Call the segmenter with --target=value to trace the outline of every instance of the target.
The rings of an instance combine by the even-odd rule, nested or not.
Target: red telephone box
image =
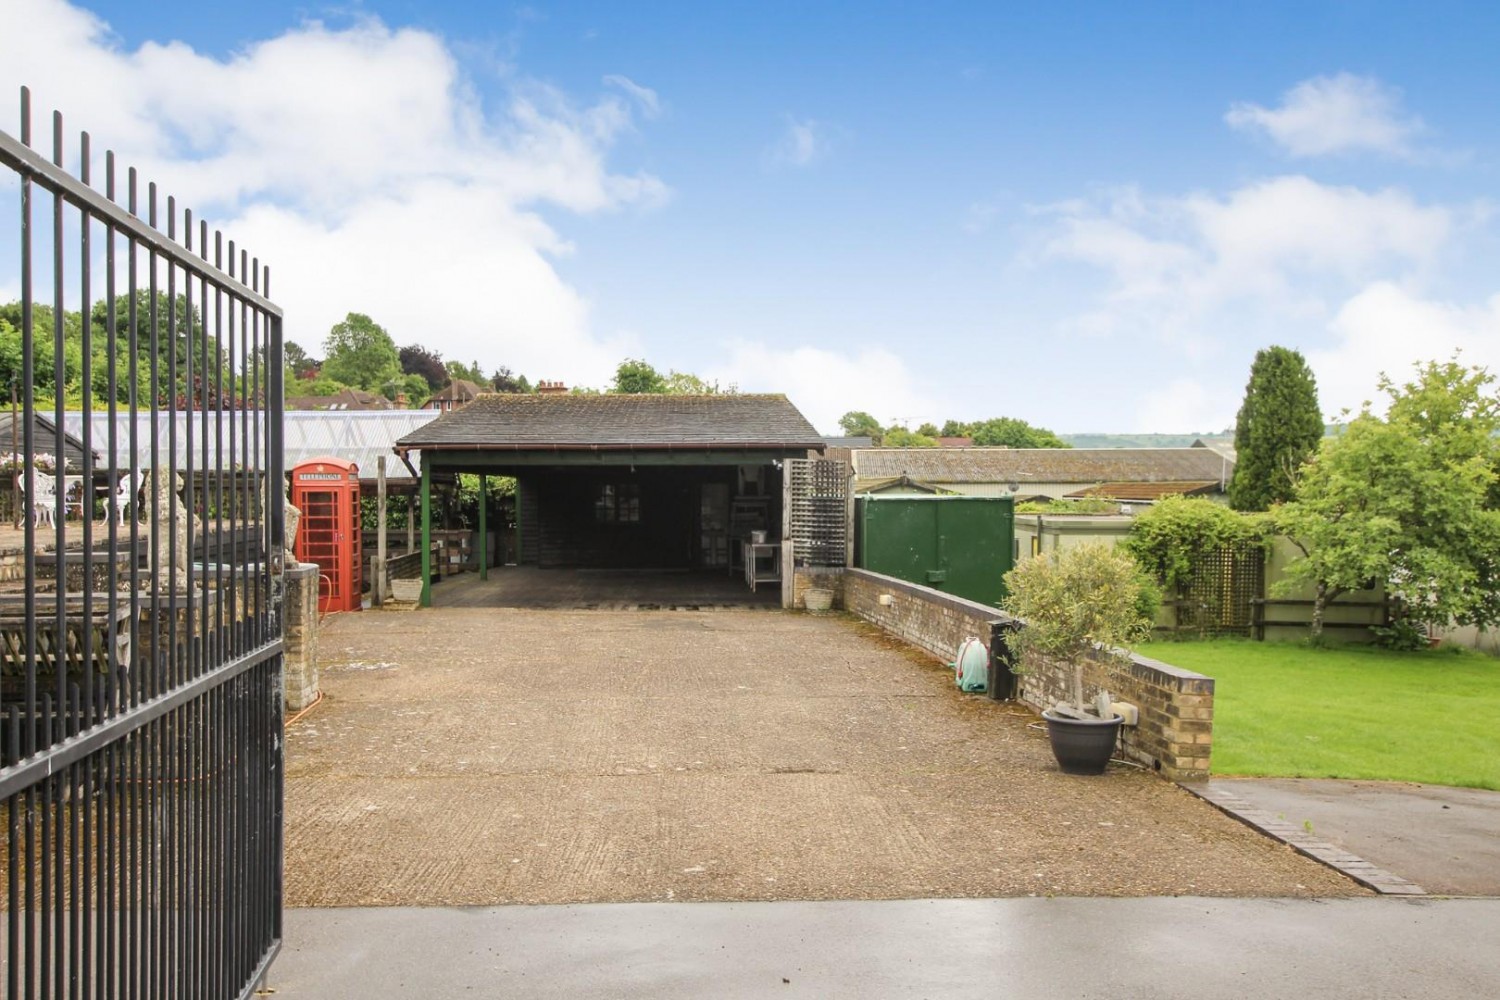
[[[354,462],[336,457],[317,457],[292,468],[290,500],[303,512],[293,551],[300,562],[317,564],[320,572],[319,612],[360,610],[362,593],[362,526],[358,469]]]

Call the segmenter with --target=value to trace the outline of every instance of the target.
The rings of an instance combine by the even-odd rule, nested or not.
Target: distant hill
[[[1129,434],[1106,434],[1102,433],[1062,434],[1057,435],[1075,448],[1090,449],[1190,447],[1196,441],[1201,440],[1209,444],[1219,443],[1232,448],[1234,443],[1233,428],[1214,433],[1157,434],[1153,433]],[[1342,433],[1347,424],[1330,423],[1325,425],[1325,436],[1335,436]]]
[[[1071,434],[1059,434],[1061,438],[1075,448],[1092,449],[1190,447],[1195,441],[1218,442],[1233,446],[1233,433],[1220,432],[1212,434],[1187,433],[1183,434],[1105,434],[1101,433]]]

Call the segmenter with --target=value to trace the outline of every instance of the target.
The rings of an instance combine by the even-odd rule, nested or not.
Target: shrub
[[[1005,576],[1007,595],[1000,607],[1027,623],[1009,641],[1025,672],[1040,657],[1066,662],[1074,666],[1073,701],[1082,710],[1082,676],[1084,660],[1097,654],[1112,655],[1120,647],[1149,637],[1154,611],[1154,589],[1130,556],[1103,544],[1091,543],[1023,562]]]
[[[1268,545],[1271,524],[1267,516],[1238,513],[1208,499],[1173,496],[1156,503],[1137,517],[1121,547],[1170,592],[1176,593],[1189,582],[1195,562],[1220,548],[1244,544]]]

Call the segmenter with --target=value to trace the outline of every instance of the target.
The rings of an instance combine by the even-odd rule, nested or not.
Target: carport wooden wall
[[[520,534],[518,562],[523,565],[537,565],[540,559],[539,542],[540,511],[537,484],[534,475],[517,476],[517,506],[518,528]]]
[[[522,493],[523,542],[541,567],[660,568],[691,568],[697,565],[699,486],[710,482],[735,484],[735,468],[714,466],[691,468],[641,467],[632,473],[625,467],[587,471],[538,473],[533,480],[529,510],[527,492]],[[637,524],[601,524],[596,521],[594,504],[602,484],[632,482],[639,484],[641,521]]]

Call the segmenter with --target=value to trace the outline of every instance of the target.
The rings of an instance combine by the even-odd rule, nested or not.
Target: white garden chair
[[[35,495],[27,498],[31,507],[34,526],[39,526],[44,523],[55,526],[55,514],[57,481],[54,476],[38,472],[34,472]],[[17,473],[17,479],[23,498],[25,495],[25,486],[26,478],[23,473]]]
[[[129,473],[121,476],[111,500],[119,525],[123,526],[126,522],[125,509],[129,506],[133,519],[138,519],[138,496],[146,475],[143,470],[133,474]]]

